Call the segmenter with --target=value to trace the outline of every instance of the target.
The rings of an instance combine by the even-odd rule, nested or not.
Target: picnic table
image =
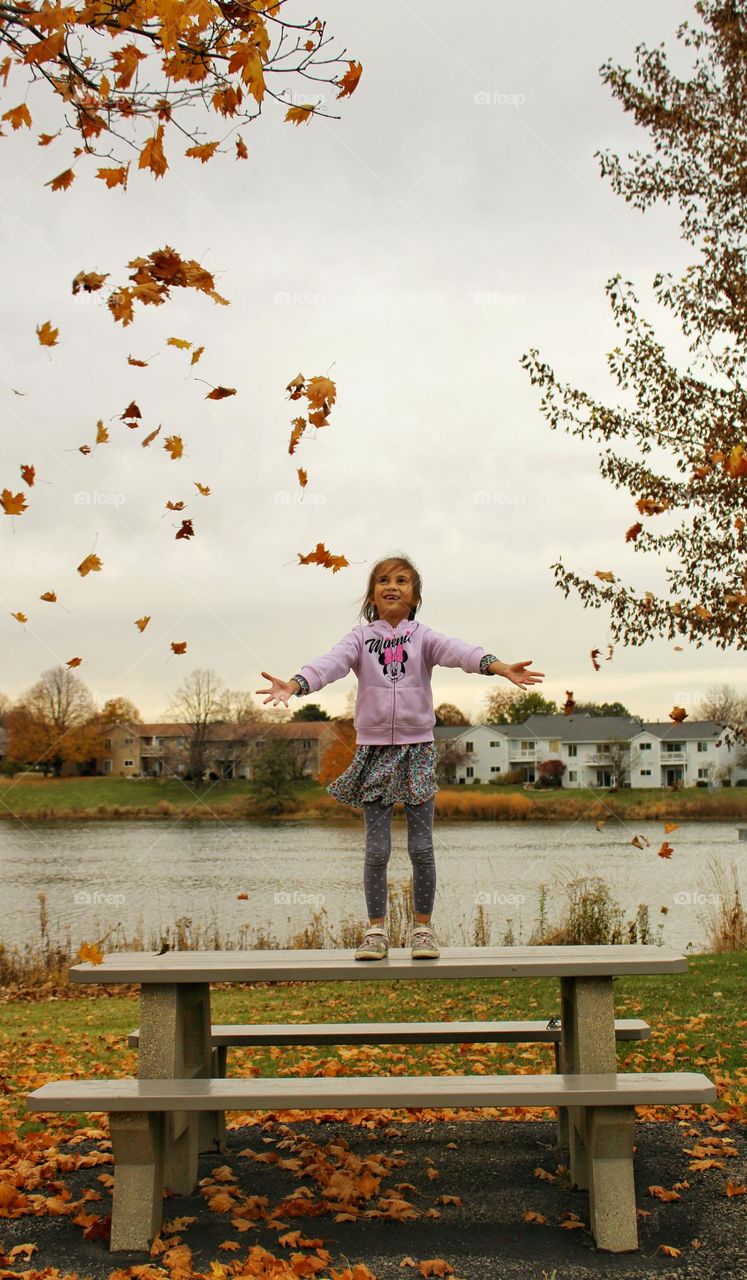
[[[116,1162],[131,1169],[114,1204],[112,1249],[133,1238],[131,1224],[142,1237],[143,1215],[132,1202],[142,1195],[143,1151],[151,1153],[155,1202],[160,1178],[174,1193],[191,1194],[196,1186],[198,1153],[220,1147],[219,1113],[245,1106],[264,1107],[461,1105],[471,1106],[556,1105],[565,1107],[572,1184],[590,1191],[592,1227],[598,1246],[618,1250],[638,1248],[632,1173],[634,1102],[710,1101],[717,1097],[714,1084],[699,1074],[617,1075],[616,1039],[622,1034],[615,1018],[613,983],[620,974],[678,974],[687,971],[686,957],[664,946],[626,945],[449,947],[436,960],[413,960],[406,948],[392,948],[385,960],[363,964],[340,950],[266,950],[211,952],[110,952],[99,965],[84,961],[69,968],[72,982],[140,984],[137,1081],[89,1081],[87,1110],[111,1110],[116,1183]],[[559,1074],[430,1078],[404,1077],[220,1080],[215,1069],[215,1032],[210,1015],[211,983],[251,983],[469,980],[553,976],[559,980],[560,1024],[557,1054]],[[264,1043],[345,1043],[345,1023],[321,1028],[318,1039],[295,1039],[292,1023],[262,1027]],[[29,1097],[32,1109],[74,1109],[75,1091],[47,1084]],[[430,1036],[405,1023],[395,1024],[404,1039],[458,1039],[448,1021],[426,1025],[436,1029]],[[363,1043],[367,1025],[374,1040],[378,1024],[357,1024],[351,1039]],[[458,1024],[466,1041],[479,1038],[479,1024]],[[160,1202],[150,1225],[160,1222]],[[143,1130],[143,1110],[151,1126]]]

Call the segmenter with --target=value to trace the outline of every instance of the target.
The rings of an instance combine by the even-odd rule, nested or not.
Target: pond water
[[[39,942],[39,893],[45,894],[51,940],[94,941],[119,925],[130,939],[139,931],[146,945],[182,916],[202,926],[217,919],[222,932],[238,943],[242,925],[246,947],[258,927],[283,945],[321,909],[335,933],[342,919],[366,922],[362,882],[364,838],[361,825],[301,822],[111,821],[25,824],[11,821],[0,822],[0,890],[3,906],[0,940],[7,946]],[[559,920],[566,900],[563,885],[577,875],[602,876],[629,920],[640,903],[648,904],[653,935],[672,947],[697,951],[707,949],[706,915],[717,906],[718,890],[711,868],[720,868],[729,884],[735,866],[743,899],[747,902],[747,843],[739,841],[737,823],[686,822],[666,837],[674,851],[670,860],[656,855],[664,838],[662,822],[612,821],[599,833],[592,822],[437,822],[433,832],[438,881],[433,921],[441,945],[469,945],[479,903],[491,925],[490,943],[501,946],[510,923],[516,943],[527,943],[537,918],[540,883],[547,884],[549,919]],[[389,886],[410,882],[405,822],[394,818]],[[629,843],[635,834],[647,837],[651,846],[640,850]]]

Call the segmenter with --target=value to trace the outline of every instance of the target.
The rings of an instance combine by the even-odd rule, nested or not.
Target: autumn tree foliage
[[[5,726],[8,736],[8,756],[13,760],[34,765],[41,764],[45,773],[53,771],[58,777],[65,762],[81,763],[104,753],[105,726],[97,712],[91,695],[85,684],[65,665],[46,670],[37,682],[5,716]]]
[[[649,135],[650,149],[626,157],[598,151],[602,176],[608,178],[615,193],[643,212],[662,200],[678,209],[682,238],[694,251],[693,263],[680,278],[661,272],[652,280],[656,303],[678,322],[688,354],[677,365],[642,309],[632,283],[616,274],[605,287],[621,342],[607,357],[610,372],[628,402],[623,408],[605,405],[580,388],[562,382],[534,348],[521,361],[542,393],[541,410],[551,428],[606,444],[600,463],[602,477],[631,495],[630,526],[619,535],[643,555],[652,554],[664,560],[667,586],[665,590],[634,589],[608,566],[585,576],[559,561],[551,567],[565,596],[573,589],[586,607],[609,609],[612,636],[635,646],[655,636],[685,637],[699,648],[707,639],[722,648],[747,648],[747,544],[744,537],[747,475],[747,5],[743,0],[702,0],[694,6],[701,25],[685,22],[676,30],[691,64],[690,73],[680,77],[671,69],[665,48],[636,47],[636,73],[606,62],[601,77],[619,103]]]
[[[318,780],[321,785],[325,786],[345,771],[352,762],[356,748],[356,731],[352,720],[339,720],[334,722],[334,734],[330,743],[321,755]]]
[[[7,130],[32,129],[39,90],[46,90],[59,110],[60,128],[54,133],[39,133],[38,144],[44,148],[67,129],[80,140],[72,151],[72,165],[47,181],[52,191],[68,189],[76,177],[75,166],[82,155],[102,162],[94,175],[109,188],[126,187],[132,161],[159,179],[169,167],[167,139],[185,147],[184,154],[202,165],[226,147],[233,132],[260,116],[266,97],[286,108],[285,120],[298,126],[316,115],[329,115],[318,99],[318,84],[332,84],[339,99],[353,94],[362,73],[361,63],[332,54],[324,20],[314,17],[296,23],[285,16],[286,0],[128,0],[127,4],[85,2],[80,6],[23,0],[0,0],[0,79],[8,105],[0,118]],[[249,152],[240,132],[233,140],[235,159],[246,160]],[[205,138],[207,125],[217,137]]]

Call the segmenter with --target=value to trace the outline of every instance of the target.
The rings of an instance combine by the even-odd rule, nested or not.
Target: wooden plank
[[[343,950],[265,950],[220,952],[170,951],[161,956],[139,952],[117,952],[106,954],[102,963],[95,965],[87,961],[69,967],[71,981],[90,983],[127,982],[153,983],[208,982],[379,980],[389,981],[393,979],[422,980],[491,977],[562,976],[612,976],[618,974],[686,972],[687,958],[672,949],[651,945],[616,945],[536,947],[445,947],[438,959],[414,961],[408,948],[391,948],[386,959],[368,964],[355,961],[351,952]]]
[[[273,1023],[251,1024],[214,1024],[211,1029],[212,1046],[307,1045],[444,1043],[558,1043],[561,1037],[561,1027],[548,1027],[546,1021],[517,1020],[497,1022],[488,1021],[435,1023],[426,1022],[300,1024]],[[652,1027],[643,1019],[618,1019],[615,1023],[615,1034],[618,1041],[644,1040],[650,1038]],[[139,1031],[137,1027],[126,1037],[129,1047],[139,1047]]]
[[[715,1102],[717,1087],[702,1073],[626,1073],[432,1077],[422,1076],[381,1076],[282,1078],[275,1077],[173,1080],[136,1078],[50,1081],[27,1096],[27,1105],[31,1111],[121,1111],[289,1109],[337,1108],[568,1106],[652,1105]]]

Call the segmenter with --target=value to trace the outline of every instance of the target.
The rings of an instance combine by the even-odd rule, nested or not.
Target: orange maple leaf
[[[129,169],[129,162],[126,166],[114,167],[103,167],[98,169],[95,176],[105,182],[109,190],[121,184],[126,189]]]
[[[147,615],[135,620],[134,626],[135,624],[142,633],[148,624],[151,619],[151,615]]]
[[[131,401],[125,410],[120,416],[121,420],[126,420],[130,418],[141,418],[142,415],[135,401]]]
[[[352,61],[348,60],[348,70],[336,83],[340,86],[340,91],[337,95],[338,99],[352,94],[356,88],[360,79],[362,72],[362,64],[357,61]]]
[[[210,159],[219,145],[218,141],[207,143],[192,146],[185,151],[185,156],[200,159],[203,164]]]
[[[160,425],[153,431],[141,442],[143,447],[147,447],[158,434],[160,431],[161,427]]]
[[[167,345],[172,345],[180,349],[189,349],[192,345],[191,341],[177,338],[175,337],[169,337],[167,340]]]
[[[310,379],[307,384],[304,393],[309,401],[310,407],[317,409],[324,409],[328,413],[328,406],[333,404],[336,399],[336,384],[326,377],[318,376]]]
[[[26,623],[28,620],[27,616],[21,612],[12,612],[11,615],[12,616],[22,623]]]
[[[27,464],[23,464],[20,468],[22,479],[31,487],[33,486],[35,478],[35,469],[33,465]]]
[[[53,191],[64,190],[70,187],[75,178],[74,172],[70,167],[59,174],[53,179],[43,185],[50,185]]]
[[[675,704],[669,714],[670,718],[676,723],[682,723],[687,717],[688,713],[682,708],[676,705]]]
[[[183,501],[174,502],[169,499],[166,504],[167,509],[176,511],[184,509],[185,505]]]
[[[347,567],[349,563],[344,556],[333,556],[326,548],[323,543],[317,543],[315,550],[304,556],[297,552],[300,564],[317,564],[323,567],[331,567],[335,574],[341,567]]]
[[[199,482],[193,482],[203,496],[209,496],[211,492],[210,487],[204,485]]]
[[[626,542],[631,541],[636,541],[643,528],[642,523],[638,522],[630,526],[626,532],[625,537]]]
[[[127,363],[133,366],[140,367],[148,367],[148,362],[141,360],[135,358],[131,356],[128,356]]]
[[[79,666],[82,662],[82,658],[78,657],[74,657],[67,661],[66,665],[71,668]]]
[[[27,509],[28,505],[24,494],[20,492],[14,495],[9,489],[3,489],[0,495],[0,502],[6,515],[18,515]]]
[[[595,670],[598,671],[600,670],[600,665],[597,660],[601,653],[599,649],[596,648],[591,651],[590,656]]]
[[[209,399],[218,400],[236,394],[236,389],[227,388],[222,386],[217,386],[204,397]]]
[[[38,336],[40,344],[50,346],[57,345],[59,329],[53,327],[50,321],[46,321],[41,325],[36,327],[36,332]]]
[[[298,468],[297,472],[300,486],[304,489],[307,485],[307,472],[302,468]]]
[[[166,438],[163,447],[170,454],[173,461],[183,456],[183,442],[180,436],[173,435]]]
[[[39,598],[44,601],[51,602],[57,602],[57,597],[55,591],[49,591],[42,594]]]
[[[297,125],[303,122],[307,122],[315,112],[314,104],[308,103],[289,108],[284,118],[286,122],[291,122]]]
[[[27,104],[23,103],[4,113],[0,119],[9,121],[13,129],[17,130],[23,126],[31,127],[32,119]]]
[[[89,293],[100,289],[108,277],[109,273],[102,274],[94,272],[87,272],[80,271],[74,278],[72,284],[72,293],[75,295],[82,290]]]
[[[156,178],[163,176],[168,167],[168,163],[163,150],[163,138],[164,130],[163,125],[159,125],[155,135],[147,140],[139,156],[139,168],[150,168]]]
[[[100,571],[103,563],[97,555],[93,554],[89,554],[81,563],[77,569],[78,573],[82,576],[86,576],[90,571]]]
[[[194,536],[194,531],[191,519],[184,519],[180,528],[176,534],[176,539],[188,539]]]
[[[185,654],[187,647],[187,641],[183,642],[171,642],[171,646],[172,651],[176,654]]]
[[[108,429],[104,425],[102,420],[97,420],[97,429],[96,444],[104,443],[109,441]]]
[[[101,964],[104,958],[98,943],[90,944],[86,942],[82,942],[79,947],[76,957],[76,961],[80,962],[84,962],[88,961],[95,965]]]
[[[205,350],[205,346],[200,346],[193,351],[191,358],[191,365],[196,364]]]
[[[595,571],[595,576],[604,581],[611,582],[616,581],[615,575],[609,571]]]

